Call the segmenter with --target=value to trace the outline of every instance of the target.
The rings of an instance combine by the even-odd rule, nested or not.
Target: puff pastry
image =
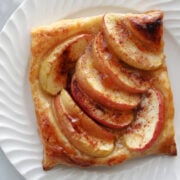
[[[174,137],[174,128],[173,124],[174,112],[173,98],[169,80],[163,47],[163,12],[159,11],[150,11],[142,14],[126,14],[108,13],[104,15],[75,19],[66,19],[50,25],[36,28],[32,30],[32,35],[30,69],[30,82],[37,120],[39,132],[43,146],[43,169],[47,170],[59,164],[83,166],[115,165],[130,159],[155,154],[177,155]]]

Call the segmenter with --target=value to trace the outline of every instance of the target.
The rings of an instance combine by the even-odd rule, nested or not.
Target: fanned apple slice
[[[165,56],[163,52],[162,31],[162,23],[163,13],[160,11],[154,11],[143,14],[128,14],[126,15],[111,13],[104,15],[103,22],[103,31],[108,44],[115,53],[121,60],[130,65],[137,68],[145,70],[152,70],[157,68],[161,66]],[[147,40],[148,37],[151,41],[156,43],[156,48],[151,48],[151,44],[155,43],[148,44],[147,41],[143,41],[145,35]],[[132,29],[136,29],[133,32]]]
[[[84,113],[83,112],[75,103],[71,97],[66,90],[62,89],[61,94],[56,96],[54,100],[54,104],[55,112],[58,122],[62,131],[71,143],[74,146],[79,150],[84,153],[90,156],[97,157],[102,157],[106,156],[112,152],[114,148],[114,142],[115,138],[113,134],[107,131],[98,125]]]
[[[102,33],[100,33],[95,37],[93,45],[93,53],[96,58],[95,64],[96,62],[96,67],[103,73],[108,74],[112,81],[121,88],[130,92],[135,93],[139,93],[147,91],[147,90],[149,87],[149,83],[143,79],[139,71],[137,70],[132,69],[124,67],[121,64],[119,60],[119,63],[115,56],[108,50],[108,47],[106,41],[105,41],[103,36]]]
[[[105,126],[116,129],[122,128],[130,124],[133,120],[134,116],[132,111],[120,111],[109,109],[97,103],[89,97],[79,88],[77,80],[74,77],[71,83],[71,92],[72,94],[74,99],[78,104],[87,114],[98,122]]]
[[[129,29],[133,34],[141,42],[151,50],[154,49],[154,51],[163,49],[163,43],[162,39],[163,29],[162,23],[163,13],[162,11],[155,10],[157,11],[149,11],[144,14],[140,15],[142,16],[136,15],[129,17],[126,23]]]
[[[87,49],[85,54],[77,61],[75,72],[75,75],[79,84],[79,85],[84,91],[89,96],[101,104],[118,110],[126,110],[135,108],[139,103],[140,101],[140,96],[135,94],[131,94],[124,91],[114,89],[110,87],[111,85],[108,87],[104,85],[102,81],[101,74],[95,69],[93,65],[93,61],[90,49]]]
[[[129,127],[127,132],[124,136],[126,145],[131,149],[136,150],[145,150],[149,148],[156,140],[160,133],[162,128],[164,116],[164,104],[162,94],[157,90],[153,89],[149,89],[142,99],[139,110],[137,111],[137,115],[135,121],[133,122],[131,127]]]
[[[89,34],[82,34],[73,37],[67,40],[55,48],[46,59],[44,59],[41,65],[40,70],[40,74],[39,78],[41,86],[46,92],[52,95],[56,95],[60,90],[66,86],[67,80],[67,72],[74,66],[75,62],[84,52],[86,47],[93,37],[93,35]]]

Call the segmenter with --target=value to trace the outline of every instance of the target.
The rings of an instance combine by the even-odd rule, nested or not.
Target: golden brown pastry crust
[[[89,33],[96,34],[101,30],[102,16],[98,16],[94,17],[66,20],[62,20],[56,23],[46,26],[38,28],[32,30],[31,58],[30,65],[30,81],[32,93],[39,130],[44,149],[43,158],[43,168],[46,170],[51,168],[58,164],[75,165],[83,166],[83,167],[95,165],[113,165],[129,159],[154,154],[161,154],[176,155],[176,145],[174,139],[174,126],[173,128],[174,110],[173,99],[165,59],[162,66],[157,70],[152,71],[144,74],[151,77],[151,84],[163,94],[164,98],[165,111],[164,124],[160,135],[154,144],[147,150],[138,152],[130,150],[125,146],[122,134],[123,134],[123,130],[118,132],[114,132],[118,138],[117,137],[115,148],[111,155],[101,158],[95,158],[87,156],[73,147],[58,127],[58,125],[52,111],[52,96],[43,91],[39,82],[39,71],[41,63],[51,50],[57,45],[72,36],[83,33]],[[138,23],[142,24],[132,17],[131,22],[138,32],[140,27]],[[148,40],[154,40],[152,35]],[[159,40],[155,39],[156,43]],[[144,39],[144,33],[142,33],[143,37]]]

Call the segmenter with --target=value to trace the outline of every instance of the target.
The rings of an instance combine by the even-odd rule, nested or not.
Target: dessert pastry
[[[109,13],[102,15],[91,17],[75,19],[66,19],[50,25],[36,28],[32,30],[32,36],[30,70],[30,81],[39,131],[43,146],[43,167],[46,171],[58,164],[85,166],[114,165],[133,158],[156,154],[177,155],[174,137],[174,128],[173,124],[174,112],[173,98],[169,80],[163,47],[163,12],[159,11],[150,11],[142,14],[123,14]]]

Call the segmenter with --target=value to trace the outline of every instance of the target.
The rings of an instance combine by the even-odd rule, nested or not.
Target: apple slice
[[[52,95],[56,95],[62,88],[66,87],[67,75],[68,72],[72,67],[75,63],[75,62],[84,52],[86,47],[92,39],[94,35],[88,34],[82,34],[71,38],[61,44],[54,49],[50,54],[42,63],[40,69],[40,73],[39,78],[41,86],[46,92]]]
[[[164,104],[162,94],[157,90],[153,89],[149,89],[147,93],[143,97],[140,106],[139,110],[137,112],[136,118],[131,127],[128,128],[127,132],[124,136],[125,142],[128,148],[139,151],[148,149],[156,140],[160,133],[162,128],[164,116]]]
[[[112,152],[114,148],[114,142],[115,138],[113,134],[107,131],[98,125],[84,113],[83,112],[75,103],[71,97],[66,90],[62,89],[61,94],[55,97],[54,102],[55,114],[57,118],[57,120],[62,131],[70,142],[74,146],[79,150],[84,153],[90,156],[97,157],[102,157],[106,156]]]
[[[77,103],[87,114],[98,122],[107,127],[117,129],[122,128],[130,124],[133,120],[134,116],[132,111],[117,111],[110,109],[103,107],[105,106],[100,105],[94,101],[89,97],[79,88],[77,80],[76,80],[74,76],[73,79],[71,83],[71,91],[74,99]]]
[[[162,20],[163,16],[163,12],[159,10],[155,10],[157,11],[151,11],[147,12],[144,14],[128,17],[128,21],[126,21],[127,25],[130,29],[131,32],[142,42],[143,42],[143,44],[148,46],[148,48],[152,50],[152,48],[155,50],[162,50],[163,44],[162,37],[163,31]]]
[[[139,93],[147,91],[147,90],[149,87],[149,83],[143,79],[139,71],[134,69],[127,68],[122,66],[120,62],[118,62],[118,61],[108,49],[107,43],[106,43],[102,34],[103,33],[99,33],[95,38],[94,40],[93,47],[93,54],[94,54],[96,58],[95,65],[101,72],[109,75],[109,76],[116,85],[123,89],[133,93]]]
[[[77,62],[75,71],[75,75],[79,84],[79,85],[86,94],[90,97],[95,100],[99,103],[105,106],[119,110],[127,110],[132,109],[136,107],[140,101],[140,96],[135,94],[131,94],[123,91],[111,88],[111,83],[109,87],[103,84],[102,75],[94,68],[93,63],[93,58],[91,54],[92,54],[90,49],[87,49],[85,54],[80,57],[80,58]]]
[[[163,49],[162,36],[162,32],[160,27],[159,29],[160,33],[156,31],[157,27],[155,26],[162,26],[162,13],[158,13],[155,11],[144,14],[129,14],[125,15],[119,14],[111,14],[111,13],[104,15],[103,22],[103,31],[108,44],[115,53],[121,60],[130,65],[136,68],[147,70],[151,70],[156,69],[161,66],[165,56],[162,50]],[[142,41],[143,37],[142,39],[136,37],[141,35],[138,34],[143,34],[147,38],[152,37],[157,40],[156,35],[159,37],[159,49],[155,48],[151,48],[151,46],[146,41]],[[139,33],[134,34],[132,30],[133,26],[139,27],[138,31]],[[134,19],[130,26],[128,21],[132,21],[132,17]],[[136,18],[139,21],[135,21]]]

